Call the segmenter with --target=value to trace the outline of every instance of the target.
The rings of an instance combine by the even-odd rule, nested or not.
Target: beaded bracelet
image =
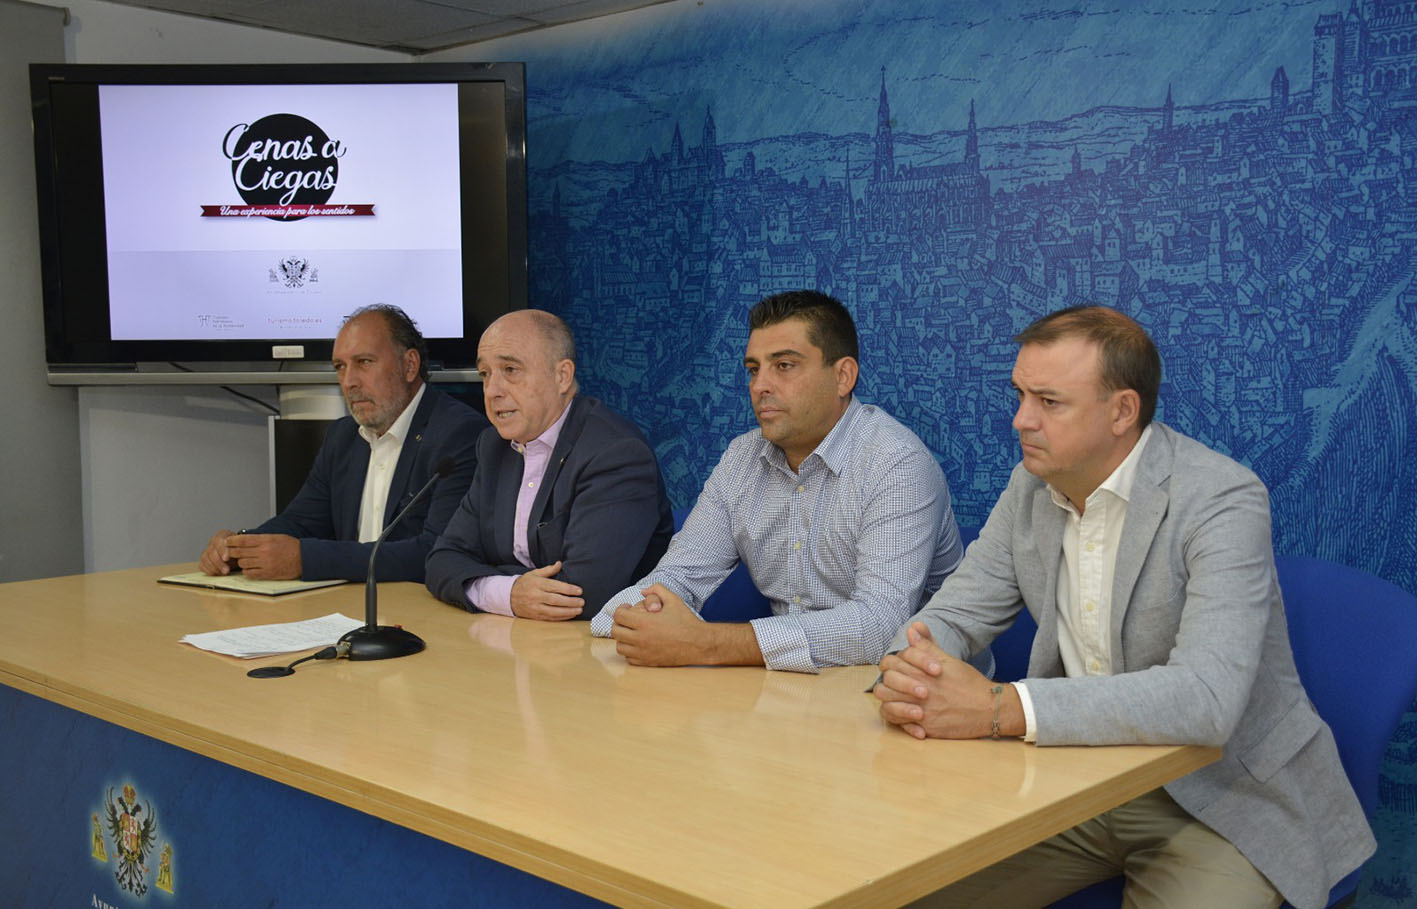
[[[993,696],[993,716],[991,726],[991,737],[998,740],[1001,736],[999,717],[1000,707],[1000,699],[1003,689],[1003,685],[996,685],[990,688],[990,692]]]

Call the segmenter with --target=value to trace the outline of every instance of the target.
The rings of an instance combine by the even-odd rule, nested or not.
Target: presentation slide
[[[111,328],[114,340],[235,340],[332,338],[345,314],[362,305],[392,302],[412,314],[427,337],[460,337],[463,331],[458,108],[456,84],[362,84],[358,85],[103,85],[99,91]]]

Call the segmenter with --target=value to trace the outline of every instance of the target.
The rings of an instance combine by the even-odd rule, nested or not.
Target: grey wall
[[[234,529],[256,525],[269,516],[268,423],[262,409],[218,390],[198,387],[84,387],[79,394],[79,421],[82,462],[84,571],[94,571],[195,560],[213,531],[219,527]],[[244,392],[274,399],[270,388],[243,388]]]
[[[83,568],[81,522],[78,412],[75,389],[53,388],[46,384],[40,302],[40,274],[27,63],[63,61],[63,10],[0,0],[0,276],[0,362],[3,366],[4,391],[0,395],[0,559],[0,582],[80,572]]]

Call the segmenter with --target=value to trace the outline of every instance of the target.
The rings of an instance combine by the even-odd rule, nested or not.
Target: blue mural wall
[[[1012,429],[1012,335],[1041,313],[1085,300],[1111,304],[1135,316],[1156,338],[1165,364],[1159,419],[1250,465],[1271,487],[1276,550],[1350,563],[1417,591],[1417,383],[1417,284],[1413,284],[1417,208],[1417,4],[1397,0],[1109,4],[1081,2],[704,2],[680,2],[477,47],[484,56],[527,61],[533,304],[566,316],[580,340],[582,386],[640,422],[657,448],[675,505],[690,504],[729,437],[753,426],[741,363],[748,308],[767,293],[808,286],[835,294],[854,311],[863,344],[861,397],[884,406],[917,431],[944,465],[961,524],[981,525],[1018,456]],[[1417,714],[1409,713],[1393,743],[1383,781],[1382,852],[1364,877],[1363,905],[1417,904]]]

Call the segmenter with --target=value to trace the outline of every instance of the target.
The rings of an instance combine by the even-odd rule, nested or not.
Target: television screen
[[[526,305],[524,85],[521,64],[378,65],[374,66],[31,66],[44,274],[47,354],[51,366],[172,361],[257,361],[326,358],[342,317],[360,305],[393,302],[411,313],[430,342],[430,358],[446,366],[467,366],[482,328],[498,315]]]

